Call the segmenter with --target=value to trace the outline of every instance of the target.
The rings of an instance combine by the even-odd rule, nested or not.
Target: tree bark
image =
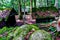
[[[21,13],[21,0],[18,0],[18,13],[20,19]]]
[[[34,7],[36,13],[36,0],[34,0]]]
[[[32,14],[32,0],[30,0],[30,14]]]

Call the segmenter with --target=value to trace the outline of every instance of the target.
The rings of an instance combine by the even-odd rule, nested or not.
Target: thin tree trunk
[[[34,0],[34,5],[35,11],[36,13],[36,0]]]
[[[34,0],[34,15],[33,13],[35,20],[36,18],[36,0]]]
[[[23,0],[24,2],[24,13],[23,20],[24,24],[26,24],[25,21],[26,21],[25,18],[25,8],[26,10],[25,5],[25,0]]]
[[[22,14],[21,7],[21,0],[20,1],[20,16],[18,17],[21,17],[21,12]]]
[[[32,0],[30,0],[30,14],[32,14]]]
[[[20,0],[18,0],[18,14],[20,18],[21,6]]]
[[[36,8],[36,0],[34,0],[34,4],[35,6],[34,7]]]

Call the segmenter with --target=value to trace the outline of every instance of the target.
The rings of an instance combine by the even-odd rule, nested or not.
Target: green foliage
[[[58,12],[58,9],[56,7],[52,6],[48,7],[42,7],[36,8],[38,12],[39,11],[43,11],[44,12],[49,10],[49,11],[53,10],[51,11]]]
[[[16,0],[0,0],[0,10],[5,10],[7,8],[14,8],[17,12],[18,8],[18,1]]]
[[[58,12],[58,9],[55,7],[52,6],[47,8],[49,9],[47,10],[51,11],[51,10],[55,12]]]
[[[38,34],[36,33],[38,29],[39,30],[38,26],[36,24],[28,25],[27,23],[26,25],[23,25],[19,27],[17,25],[15,28],[13,27],[8,28],[8,27],[4,27],[4,28],[0,29],[0,33],[4,34],[4,32],[8,32],[8,35],[7,36],[2,36],[2,37],[0,37],[0,40],[24,40],[24,38],[27,35],[27,33],[29,33],[32,30],[36,31],[36,32],[33,33],[33,34],[35,33]],[[47,32],[45,33],[45,31],[41,31],[41,33],[45,33],[45,34],[48,34]],[[49,40],[51,39],[49,38],[51,35],[49,34],[49,37],[47,36]],[[38,32],[40,33],[39,31]],[[3,33],[2,32],[3,32]],[[13,38],[12,38],[13,37]]]
[[[7,27],[3,27],[5,28],[0,29],[0,34],[2,34],[7,31]]]

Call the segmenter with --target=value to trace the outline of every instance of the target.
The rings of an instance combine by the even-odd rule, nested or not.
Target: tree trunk
[[[21,0],[18,0],[18,13],[20,19],[21,13]]]
[[[35,11],[36,13],[36,0],[34,0],[34,5]]]
[[[32,18],[36,19],[36,0],[34,0],[34,14],[33,12],[34,17]]]
[[[32,0],[30,0],[30,14],[32,14]]]

